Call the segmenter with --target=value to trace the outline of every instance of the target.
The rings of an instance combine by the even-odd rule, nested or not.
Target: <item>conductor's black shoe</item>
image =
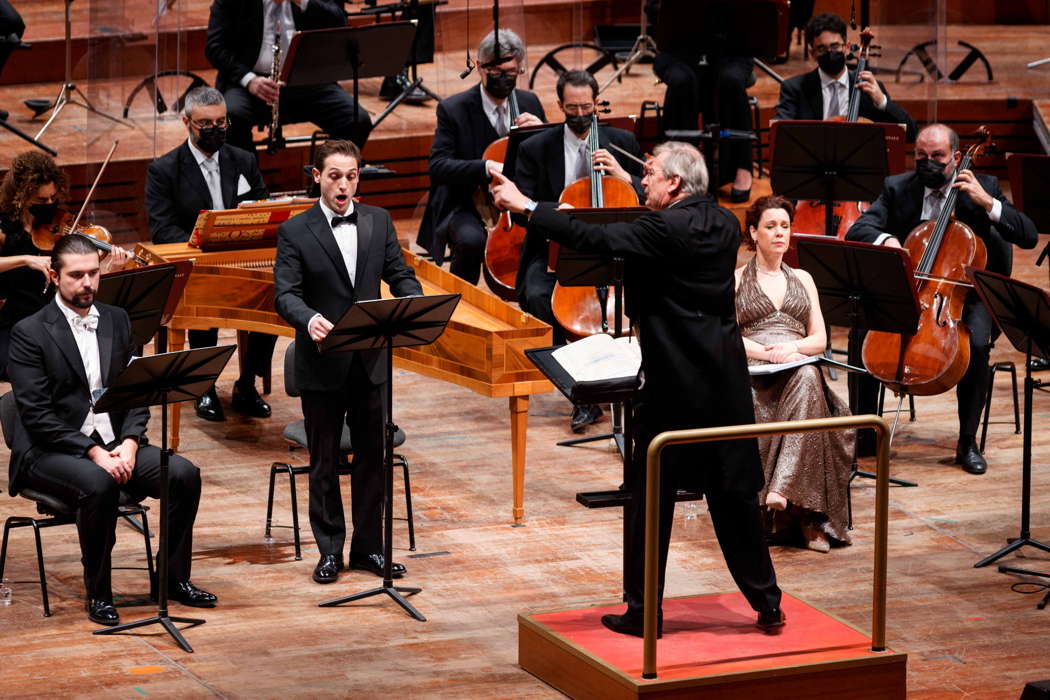
[[[110,626],[119,624],[119,616],[111,601],[98,599],[88,599],[86,606],[87,612],[90,620],[98,624]]]
[[[757,627],[767,633],[771,633],[779,628],[784,626],[786,622],[786,617],[780,608],[774,608],[759,613],[755,623]]]
[[[238,380],[234,385],[232,396],[232,404],[235,410],[245,415],[260,418],[266,418],[271,416],[271,407],[261,398],[253,383],[245,384]]]
[[[1032,371],[1042,371],[1050,369],[1050,360],[1039,357],[1034,357],[1029,361],[1028,366]]]
[[[357,555],[351,552],[349,560],[349,568],[351,569],[367,571],[381,577],[384,575],[384,568],[385,560],[383,554]],[[401,563],[391,562],[391,578],[401,578],[407,571],[406,567]]]
[[[731,203],[743,203],[749,201],[751,194],[751,188],[743,190],[733,187],[731,190],[729,199]]]
[[[643,621],[641,617],[628,613],[623,615],[607,614],[602,616],[601,621],[604,626],[614,632],[621,634],[639,637],[644,637],[643,626]],[[662,638],[662,619],[658,617],[657,632],[657,638]]]
[[[333,554],[322,555],[313,573],[313,580],[318,583],[323,584],[333,583],[337,580],[338,574],[344,567],[341,559]]]
[[[195,406],[198,417],[213,422],[221,422],[225,420],[224,413],[216,392],[214,386],[196,400]]]
[[[184,581],[175,581],[170,583],[168,594],[170,600],[192,607],[208,608],[215,607],[218,598],[214,595],[197,587],[188,580]]]
[[[961,465],[964,470],[971,474],[980,475],[985,473],[987,468],[987,463],[978,449],[974,438],[960,439],[956,451],[955,462]]]
[[[571,430],[575,433],[581,433],[586,426],[598,422],[604,414],[602,408],[596,404],[587,404],[585,405],[574,405],[571,420]]]

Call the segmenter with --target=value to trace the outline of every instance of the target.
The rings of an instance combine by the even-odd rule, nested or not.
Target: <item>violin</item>
[[[898,394],[904,392],[915,395],[935,395],[945,392],[958,383],[968,368],[970,357],[969,331],[960,321],[966,296],[971,286],[966,280],[965,267],[983,269],[988,258],[985,244],[968,226],[953,217],[959,191],[950,185],[937,220],[924,221],[910,233],[903,246],[913,261],[920,309],[919,326],[913,335],[872,331],[868,333],[862,349],[863,362],[871,374]],[[986,125],[977,130],[981,140],[968,149],[952,177],[952,184],[959,171],[969,169],[977,156],[987,147],[991,137]]]

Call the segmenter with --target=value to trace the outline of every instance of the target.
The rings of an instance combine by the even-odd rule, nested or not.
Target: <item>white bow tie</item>
[[[90,315],[82,317],[79,315],[73,318],[73,324],[74,328],[91,331],[93,332],[97,330],[98,322],[98,315]]]

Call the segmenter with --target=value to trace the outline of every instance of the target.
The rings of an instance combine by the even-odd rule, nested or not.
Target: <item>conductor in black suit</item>
[[[1001,191],[996,177],[961,170],[952,182],[952,176],[961,159],[957,134],[944,124],[930,124],[919,133],[915,148],[915,171],[888,177],[882,193],[847,232],[847,240],[900,247],[911,231],[923,221],[936,218],[949,188],[953,187],[959,192],[954,212],[957,220],[969,226],[984,243],[987,250],[987,270],[1009,276],[1012,268],[1012,244],[1028,250],[1035,247],[1038,237],[1034,222],[1010,204]],[[971,474],[984,474],[987,464],[976,443],[976,435],[990,380],[989,357],[998,330],[988,310],[975,293],[970,291],[966,299],[961,320],[970,332],[970,365],[956,388],[959,424],[955,461]]]
[[[346,529],[337,470],[340,459],[340,439],[344,424],[349,425],[354,457],[351,491],[353,533],[349,551],[349,567],[382,575],[384,560],[381,545],[383,430],[386,421],[385,386],[388,372],[385,353],[381,350],[320,354],[317,346],[354,302],[380,298],[380,282],[385,280],[394,296],[421,295],[422,290],[411,267],[405,263],[390,216],[386,210],[352,201],[359,178],[360,152],[351,141],[328,141],[317,150],[313,178],[320,185],[321,197],[315,206],[280,225],[275,269],[275,309],[296,329],[294,373],[299,388],[310,454],[310,522],[321,555],[312,577],[319,584],[334,582],[343,566],[343,551]],[[404,575],[405,566],[392,562],[393,576]]]
[[[635,406],[633,463],[628,478],[632,499],[626,514],[625,615],[605,615],[601,622],[615,632],[641,636],[644,580],[644,491],[647,449],[654,436],[668,430],[751,423],[755,422],[746,357],[734,310],[734,269],[741,236],[737,218],[707,195],[708,175],[703,159],[697,148],[677,141],[658,145],[642,179],[648,208],[655,210],[630,223],[590,226],[556,209],[555,203],[538,203],[525,197],[502,174],[493,188],[497,204],[511,212],[529,214],[532,224],[547,232],[550,239],[579,250],[625,257],[627,313],[640,337],[643,382]],[[758,615],[757,626],[767,631],[785,623],[780,607],[781,594],[763,534],[757,497],[764,478],[754,438],[671,448],[665,453],[660,499],[660,594],[661,598],[677,488],[690,488],[704,492],[719,543],[733,579]]]
[[[818,120],[847,115],[850,95],[854,85],[859,83],[860,99],[859,116],[875,122],[905,124],[908,142],[915,140],[917,131],[915,123],[908,113],[890,98],[883,83],[877,80],[869,70],[856,74],[846,68],[847,30],[845,22],[833,13],[822,13],[810,18],[804,32],[810,55],[816,58],[817,68],[807,73],[789,78],[781,84],[779,101],[776,108],[775,120]]]
[[[223,95],[212,87],[199,87],[187,93],[182,120],[188,131],[187,141],[159,158],[148,166],[145,197],[151,235],[153,243],[174,243],[188,240],[201,210],[234,208],[241,202],[268,198],[268,194],[254,155],[225,142],[230,127]],[[253,332],[249,334],[240,369],[240,376],[234,386],[232,404],[239,412],[256,417],[268,417],[272,410],[255,389],[255,378],[268,374],[276,336]],[[207,420],[223,421],[224,414],[214,386],[196,402],[197,415]],[[190,348],[216,346],[218,330],[189,330]]]
[[[484,150],[495,140],[508,134],[511,125],[509,97],[514,92],[520,113],[514,123],[518,126],[538,125],[546,121],[543,108],[535,94],[515,88],[517,78],[523,70],[525,50],[521,39],[510,29],[500,29],[500,49],[497,53],[493,31],[483,38],[477,50],[478,71],[482,79],[480,84],[441,101],[437,108],[437,125],[429,161],[430,190],[427,205],[416,242],[431,254],[439,265],[443,263],[447,248],[452,248],[450,272],[473,284],[479,282],[487,237],[487,230],[476,209],[473,199],[475,192],[487,185],[493,173],[502,171],[502,163],[483,159]],[[494,65],[497,55],[505,58]]]
[[[133,354],[130,320],[122,308],[93,302],[101,271],[97,249],[82,236],[72,235],[61,238],[53,248],[50,276],[57,290],[54,300],[13,328],[8,369],[19,415],[12,441],[10,468],[10,493],[15,496],[25,487],[55,496],[75,510],[82,557],[89,619],[99,624],[114,625],[120,621],[113,603],[111,584],[111,552],[114,544],[120,489],[138,498],[160,497],[160,449],[140,444],[150,416],[147,408],[96,414],[92,410],[92,399],[123,371]],[[170,507],[169,567],[171,599],[196,607],[212,607],[217,598],[190,583],[193,526],[201,490],[200,470],[184,458],[173,454],[169,464]]]
[[[347,26],[342,2],[331,0],[214,0],[211,6],[205,50],[207,58],[217,70],[216,87],[225,95],[231,119],[229,143],[253,152],[251,128],[271,123],[272,103],[279,99],[280,124],[311,121],[333,138],[352,140],[362,148],[372,128],[369,115],[336,82],[280,88],[271,78],[273,40],[278,36],[282,59],[287,56],[291,36],[297,31],[324,29]]]
[[[641,195],[641,163],[608,146],[613,143],[638,158],[641,149],[633,133],[609,126],[599,127],[599,149],[592,154],[587,147],[598,91],[597,81],[587,71],[573,70],[562,73],[557,83],[558,104],[566,119],[562,128],[550,128],[524,141],[519,149],[515,180],[523,194],[537,201],[557,201],[566,186],[596,170],[628,183]],[[554,330],[554,345],[565,343],[564,334],[553,313],[552,296],[556,281],[555,275],[548,271],[548,242],[544,232],[530,225],[522,248],[516,284],[519,303],[522,309],[552,326]],[[602,416],[602,411],[598,405],[575,405],[571,421],[572,431],[579,432]]]

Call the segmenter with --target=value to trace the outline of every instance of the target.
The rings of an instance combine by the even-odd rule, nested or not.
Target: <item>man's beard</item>
[[[93,305],[94,294],[94,290],[89,290],[75,295],[71,298],[68,298],[63,295],[63,299],[71,306],[75,308],[88,309]]]

